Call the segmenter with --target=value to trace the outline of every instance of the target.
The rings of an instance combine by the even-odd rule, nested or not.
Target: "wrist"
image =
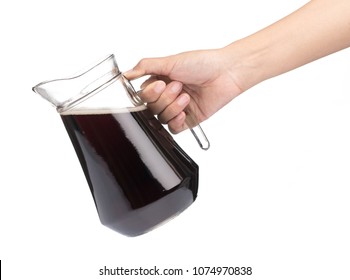
[[[236,77],[236,82],[242,91],[243,92],[263,81],[274,76],[273,69],[271,63],[271,47],[266,42],[258,40],[258,38],[254,38],[253,36],[236,41],[229,45],[221,49],[228,63],[226,69],[229,72]]]

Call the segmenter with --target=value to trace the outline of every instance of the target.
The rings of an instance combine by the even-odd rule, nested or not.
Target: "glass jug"
[[[32,89],[54,105],[59,113],[77,154],[95,203],[101,223],[109,228],[127,236],[136,236],[147,232],[185,210],[196,199],[198,188],[198,166],[178,145],[140,99],[130,83],[119,70],[113,54],[84,72],[71,78],[54,80],[40,83]],[[200,126],[195,126],[192,122],[191,130],[199,144],[204,149],[209,148],[209,143]]]

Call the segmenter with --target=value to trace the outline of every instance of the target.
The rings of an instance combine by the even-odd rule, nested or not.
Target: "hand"
[[[236,76],[228,69],[231,64],[225,56],[223,49],[214,50],[192,51],[161,58],[153,58],[143,59],[131,70],[125,73],[125,77],[131,80],[147,75],[152,75],[142,86],[142,92],[140,96],[143,101],[147,103],[148,108],[155,114],[162,123],[168,124],[169,130],[173,133],[177,133],[187,128],[191,122],[188,117],[186,125],[186,114],[191,114],[194,119],[199,123],[207,119],[234,98],[239,95],[242,91],[238,85]]]

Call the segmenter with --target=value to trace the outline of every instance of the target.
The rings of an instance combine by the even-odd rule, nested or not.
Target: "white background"
[[[202,125],[211,142],[212,148],[207,153],[200,150],[189,132],[174,136],[176,140],[200,166],[200,188],[197,201],[185,212],[169,223],[141,237],[126,238],[100,225],[92,198],[73,148],[55,109],[31,91],[31,87],[44,80],[66,76],[110,53],[115,53],[120,69],[125,72],[144,57],[161,56],[189,50],[221,47],[261,29],[295,10],[307,2],[299,0],[191,1],[130,0],[120,1],[2,1],[0,5],[0,28],[1,32],[0,63],[1,85],[0,136],[0,258],[3,262],[3,279],[149,279],[145,277],[100,277],[97,270],[103,266],[133,268],[141,267],[180,268],[191,270],[195,266],[253,266],[253,276],[236,279],[350,279],[349,203],[350,171],[350,81],[350,51],[346,50],[260,84],[240,96]],[[233,279],[221,276],[197,276],[198,279]],[[189,274],[168,279],[191,279]]]

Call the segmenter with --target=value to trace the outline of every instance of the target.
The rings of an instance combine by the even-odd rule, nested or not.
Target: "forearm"
[[[266,28],[248,37],[233,43],[223,49],[224,54],[233,58],[233,63],[230,71],[241,74],[238,78],[241,88],[243,91],[262,81],[281,74],[320,58],[350,46],[350,0],[312,0],[301,8],[288,16]]]

